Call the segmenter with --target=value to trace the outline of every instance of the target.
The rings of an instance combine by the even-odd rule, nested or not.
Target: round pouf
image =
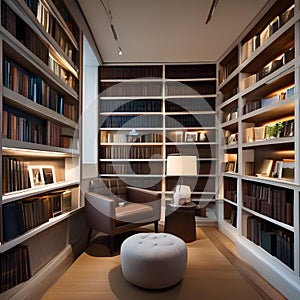
[[[183,240],[171,234],[165,233],[138,233],[128,238],[122,243],[120,252],[122,273],[129,282],[140,287],[151,289],[160,289],[169,287],[177,283],[182,280],[185,272],[187,259],[187,249]]]

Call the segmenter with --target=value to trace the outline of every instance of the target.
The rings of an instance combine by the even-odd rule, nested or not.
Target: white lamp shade
[[[197,175],[197,169],[196,156],[187,156],[173,155],[169,155],[167,158],[167,175],[170,176],[192,176]]]

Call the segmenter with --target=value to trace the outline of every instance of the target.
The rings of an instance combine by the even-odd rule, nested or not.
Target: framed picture
[[[196,132],[185,132],[185,141],[188,142],[195,142],[197,141],[197,137],[198,133]]]
[[[272,174],[272,177],[277,178],[279,177],[279,172],[280,174],[282,167],[282,163],[284,162],[280,161],[276,161],[274,167]]]
[[[41,166],[41,170],[44,182],[44,184],[47,184],[56,183],[55,171],[53,166]]]
[[[183,142],[183,132],[181,131],[176,131],[175,134],[175,142]]]
[[[237,144],[238,142],[238,133],[233,133],[235,134],[232,134],[229,136],[227,141],[228,145],[230,145]]]
[[[278,174],[278,178],[287,179],[294,179],[295,167],[295,162],[287,162],[283,161],[280,166],[282,166],[281,167]]]
[[[225,168],[225,172],[235,172],[236,164],[236,162],[234,161],[228,161],[230,162],[226,162]]]
[[[45,185],[43,175],[41,171],[41,167],[39,166],[29,166],[28,168],[30,181],[31,187],[36,187]]]

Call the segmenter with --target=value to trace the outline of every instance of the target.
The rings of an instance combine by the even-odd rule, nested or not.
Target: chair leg
[[[155,221],[154,224],[154,229],[155,233],[158,233],[158,221]]]
[[[88,244],[89,244],[91,239],[92,233],[92,229],[90,229],[88,235],[87,245]]]
[[[114,249],[115,239],[114,235],[110,235],[108,236],[109,248],[110,254],[113,255],[114,253]]]

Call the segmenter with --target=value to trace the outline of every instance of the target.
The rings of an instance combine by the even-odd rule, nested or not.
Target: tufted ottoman
[[[183,240],[171,234],[165,233],[138,233],[128,238],[122,243],[120,252],[121,260],[121,266],[124,277],[133,284],[144,288],[153,289],[159,289],[169,287],[177,283],[182,280],[185,272],[187,257],[187,251],[186,246]]]

